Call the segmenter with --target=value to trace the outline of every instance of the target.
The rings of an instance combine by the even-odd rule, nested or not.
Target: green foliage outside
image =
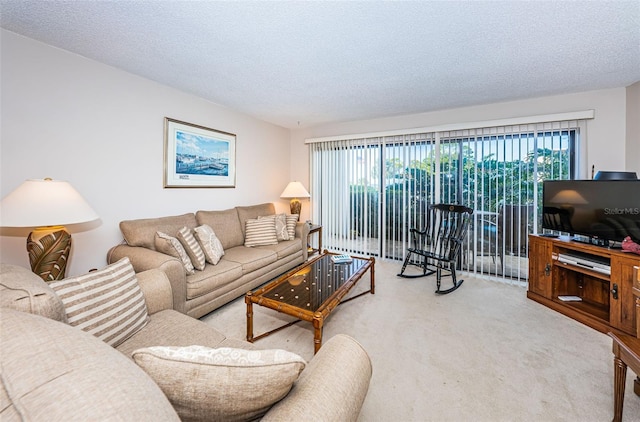
[[[440,202],[462,204],[477,210],[497,212],[501,204],[533,204],[536,191],[540,201],[542,197],[542,180],[570,179],[569,156],[568,149],[539,148],[528,153],[525,158],[511,161],[500,160],[492,153],[478,159],[473,149],[464,143],[457,143],[453,152],[450,144],[441,144],[440,159]],[[422,227],[422,220],[428,205],[434,203],[434,195],[436,171],[435,158],[432,154],[427,158],[410,162],[406,167],[399,158],[386,160],[384,196],[387,238],[397,240],[404,239],[407,227]],[[377,238],[380,214],[379,201],[381,197],[378,189],[357,184],[350,186],[352,235],[358,236],[366,233],[370,237]],[[378,174],[377,168],[371,173]]]

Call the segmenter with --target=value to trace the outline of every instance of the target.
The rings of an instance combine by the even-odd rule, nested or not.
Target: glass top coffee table
[[[375,294],[374,268],[375,260],[371,258],[352,257],[352,263],[340,264],[334,263],[331,258],[332,254],[325,250],[322,254],[274,280],[262,288],[246,294],[245,299],[247,306],[247,341],[252,342],[296,323],[301,320],[312,322],[314,329],[314,354],[318,351],[322,344],[322,334],[324,322],[331,313],[339,304],[344,303],[368,293]],[[297,318],[297,320],[255,337],[253,335],[253,303]],[[370,289],[355,296],[342,300],[363,276],[368,270],[370,274]]]

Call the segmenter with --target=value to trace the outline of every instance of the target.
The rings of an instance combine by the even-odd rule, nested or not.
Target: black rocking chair
[[[456,269],[459,254],[464,238],[467,234],[473,210],[465,206],[449,204],[430,205],[427,217],[426,228],[422,231],[414,228],[410,229],[412,244],[408,251],[401,270],[398,276],[410,278],[429,276],[436,273],[437,294],[446,294],[456,290],[465,280],[457,280]],[[442,271],[446,271],[452,277],[453,287],[445,290],[441,290]],[[409,275],[404,273],[408,265],[414,265],[422,268],[422,274]]]

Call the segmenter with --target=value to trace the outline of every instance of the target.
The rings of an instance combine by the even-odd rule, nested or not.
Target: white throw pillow
[[[250,219],[246,220],[245,241],[244,246],[249,247],[271,245],[278,244],[274,221],[269,218],[263,218],[261,219]]]
[[[145,300],[129,258],[125,257],[103,269],[49,283],[50,287],[54,290],[63,303],[69,325],[77,327],[92,334],[115,348],[145,326],[149,319]]]
[[[194,229],[194,236],[200,244],[205,254],[205,258],[207,262],[213,265],[216,265],[224,254],[224,250],[222,244],[215,234],[212,228],[208,225],[204,224]]]
[[[250,350],[230,348],[210,348],[196,345],[185,347],[151,347],[139,349],[132,353],[132,359],[155,380],[172,404],[182,420],[193,421],[241,421],[258,419],[267,412],[272,405],[286,396],[306,364],[300,356],[284,350]]]

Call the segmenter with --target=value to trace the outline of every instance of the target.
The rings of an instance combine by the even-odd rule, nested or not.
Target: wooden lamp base
[[[45,228],[37,229],[30,233],[27,239],[27,250],[32,271],[42,278],[46,282],[64,279],[71,245],[71,235],[61,226],[54,226]]]
[[[301,207],[301,203],[297,198],[293,198],[290,202],[290,210],[292,215],[297,213],[298,217],[298,221],[300,219]]]

